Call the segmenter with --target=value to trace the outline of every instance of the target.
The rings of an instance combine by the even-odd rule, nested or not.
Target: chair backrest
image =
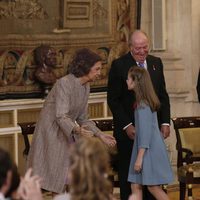
[[[93,120],[97,126],[101,131],[113,131],[114,127],[113,120],[111,119],[97,119]]]
[[[182,166],[184,162],[189,163],[191,163],[195,161],[200,161],[200,117],[196,116],[198,117],[183,117],[173,118],[172,120],[174,125],[175,133],[176,131],[177,145],[176,145],[178,152],[178,161],[177,165],[178,167]]]
[[[21,123],[17,124],[21,127],[23,137],[24,137],[25,148],[23,152],[24,155],[28,155],[28,154],[30,147],[30,143],[28,135],[32,135],[34,132],[35,127],[36,123],[34,122],[27,122],[25,123]],[[107,133],[112,134],[113,130],[113,120],[111,119],[100,119],[98,120],[93,120],[97,126],[100,130]]]
[[[108,147],[108,151],[110,156],[110,163],[112,171],[111,169],[111,177],[108,178],[111,180],[114,187],[119,187],[119,181],[117,173],[118,169],[118,164],[119,160],[117,152],[117,147],[116,146],[112,147]],[[114,126],[113,119],[96,119],[94,120],[93,120],[98,128],[102,131],[107,134],[109,134],[113,135]],[[109,175],[110,177],[110,174],[108,174]]]
[[[114,127],[113,119],[97,119],[93,120],[98,128],[102,131],[107,134],[109,134],[113,135],[113,131]],[[116,146],[114,147],[109,147],[109,151],[111,155],[112,153],[112,156],[116,155],[117,152],[116,147]]]
[[[24,148],[23,155],[26,156],[27,156],[30,148],[30,143],[28,135],[32,135],[34,132],[36,123],[34,122],[26,122],[24,123],[19,123],[17,124],[21,127],[22,133],[22,134],[24,138],[25,150]]]

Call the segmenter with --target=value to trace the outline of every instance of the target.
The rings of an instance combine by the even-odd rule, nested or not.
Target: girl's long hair
[[[136,66],[134,66],[130,68],[128,73],[129,75],[135,83],[135,85],[134,90],[136,95],[136,99],[137,105],[141,105],[139,104],[144,103],[150,106],[152,112],[158,110],[160,106],[160,102],[155,92],[150,76],[147,70],[143,68]]]
[[[109,157],[105,146],[99,139],[95,138],[82,138],[72,147],[70,157],[70,168],[69,172],[70,176],[69,178],[70,182],[70,194],[72,200],[109,200],[111,192],[111,183],[107,178],[107,174],[109,166]]]

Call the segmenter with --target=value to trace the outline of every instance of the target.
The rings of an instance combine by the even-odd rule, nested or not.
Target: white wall
[[[166,16],[165,20],[166,24],[166,50],[157,52],[150,52],[153,54],[158,56],[162,58],[164,64],[165,74],[166,83],[168,92],[170,97],[171,109],[171,117],[188,116],[200,116],[200,105],[197,100],[196,87],[198,71],[200,66],[200,0],[166,0]],[[142,11],[141,28],[148,33],[151,38],[152,26],[152,9],[150,0],[142,0]],[[176,163],[177,155],[175,146],[176,142],[175,132],[174,132],[172,124],[171,129],[171,136],[166,141],[170,156],[173,168],[176,174]]]
[[[200,115],[200,105],[197,101],[196,87],[197,75],[198,70],[200,65],[200,33],[200,0],[166,0],[166,41],[166,50],[158,52],[152,52],[153,54],[161,57],[164,63],[165,69],[165,75],[167,87],[170,96],[172,117],[179,116]],[[151,1],[147,0],[142,0],[142,13],[141,28],[147,32],[151,38],[152,26],[152,19],[151,14],[152,10],[151,5]]]

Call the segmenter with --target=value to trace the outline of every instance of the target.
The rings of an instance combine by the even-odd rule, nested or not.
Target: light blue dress
[[[134,142],[129,170],[128,179],[129,182],[144,185],[156,185],[167,184],[173,181],[173,175],[171,167],[163,137],[158,127],[157,114],[156,112],[152,112],[149,106],[142,104],[135,111],[135,120],[136,136]],[[139,148],[145,148],[146,150],[143,159],[142,172],[138,173],[134,171],[134,166]]]

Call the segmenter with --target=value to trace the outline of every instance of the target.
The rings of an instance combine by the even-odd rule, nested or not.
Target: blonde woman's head
[[[72,200],[105,200],[109,199],[109,197],[111,190],[111,185],[107,178],[107,174],[109,166],[109,158],[106,147],[104,145],[99,139],[95,138],[81,138],[78,142],[74,144],[71,150],[70,163],[70,193],[72,197]]]

